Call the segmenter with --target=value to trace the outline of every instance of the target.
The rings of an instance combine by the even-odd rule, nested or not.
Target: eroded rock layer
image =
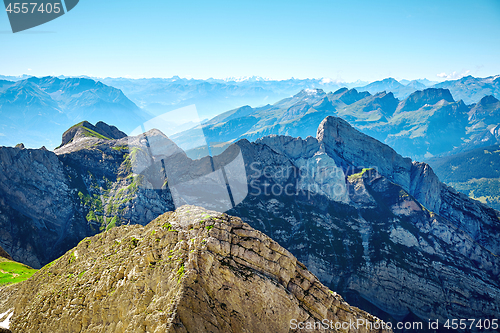
[[[0,303],[0,312],[13,311],[10,329],[14,332],[252,332],[294,332],[291,322],[314,323],[325,319],[332,323],[362,320],[375,323],[377,318],[346,303],[341,296],[328,289],[289,252],[267,236],[237,218],[191,206],[184,206],[174,212],[164,214],[146,226],[123,226],[84,240],[56,261],[46,266],[28,281],[0,290],[5,297]],[[350,331],[363,332],[371,331],[364,326]],[[326,331],[318,328],[314,331]]]

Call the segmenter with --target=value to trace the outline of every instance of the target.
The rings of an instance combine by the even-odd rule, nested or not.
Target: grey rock
[[[398,107],[397,112],[410,111],[418,110],[425,105],[432,105],[436,104],[441,101],[444,101],[449,103],[453,103],[454,101],[453,97],[448,89],[437,88],[427,88],[429,89],[419,90],[411,94],[408,98],[401,102]]]
[[[145,145],[138,147],[136,151],[129,150],[129,139],[110,140],[76,135],[71,142],[53,152],[42,150],[19,149],[0,147],[1,174],[0,179],[0,245],[10,253],[14,259],[35,268],[39,268],[58,257],[85,237],[94,235],[108,227],[132,223],[145,224],[164,212],[174,208],[168,187],[158,190],[149,184],[149,179],[134,173],[130,164],[130,154],[139,155],[139,148],[146,152]],[[139,144],[139,139],[130,138],[130,144]]]
[[[320,125],[317,132],[317,140],[321,143],[325,145],[325,150],[334,160],[338,160],[340,165],[345,167],[368,168],[377,168],[379,172],[408,190],[410,183],[409,172],[411,168],[411,159],[402,157],[388,146],[356,130],[343,119],[329,116]]]
[[[337,200],[320,191],[312,191],[300,186],[304,178],[300,173],[292,174],[284,183],[278,173],[270,172],[266,175],[255,171],[249,179],[254,186],[248,198],[229,212],[274,238],[295,255],[330,288],[346,296],[351,303],[366,309],[376,308],[397,321],[414,314],[426,323],[427,319],[474,318],[494,318],[500,311],[500,286],[497,279],[500,269],[498,240],[500,228],[499,213],[465,196],[442,184],[429,166],[400,156],[389,147],[357,131],[343,120],[331,117],[324,120],[318,131],[316,152],[306,140],[276,136],[266,137],[252,144],[244,140],[237,143],[244,155],[248,176],[252,174],[252,163],[258,160],[260,170],[278,170],[282,166],[299,169],[308,162],[314,165],[319,154],[324,153],[336,162],[330,167],[340,167],[345,175],[343,187],[348,200]],[[279,196],[264,192],[264,182],[272,184],[296,184],[290,195],[283,194]],[[256,156],[270,148],[275,154],[260,159]],[[315,183],[314,177],[307,177],[309,184]],[[371,166],[375,169],[361,170]]]
[[[498,212],[466,197],[441,183],[428,165],[403,158],[388,146],[359,132],[341,119],[328,117],[322,123],[315,138],[302,139],[283,136],[266,137],[253,143],[242,139],[212,160],[215,166],[225,165],[241,151],[245,163],[249,194],[245,200],[229,212],[273,238],[297,257],[329,288],[344,295],[349,302],[366,309],[374,309],[387,318],[397,320],[413,315],[420,319],[493,318],[500,312],[499,258],[500,222]],[[18,153],[30,151],[15,149],[0,149],[0,159],[9,177],[5,184],[16,183],[2,192],[3,205],[0,217],[19,225],[27,222],[37,230],[42,230],[62,213],[51,205],[69,194],[53,199],[51,182],[39,184],[33,180],[26,189],[24,177],[36,179],[39,172],[44,178],[43,157],[52,161],[60,182],[72,196],[67,209],[76,222],[66,229],[76,234],[80,225],[87,234],[97,233],[117,215],[117,224],[147,223],[146,218],[174,208],[169,184],[177,184],[211,173],[210,159],[191,160],[159,132],[149,133],[153,142],[160,142],[158,159],[151,155],[140,137],[106,140],[95,138],[80,138],[58,149],[56,154],[36,151],[40,158],[27,161],[26,166],[35,165],[40,171],[32,175],[21,167],[9,169]],[[29,189],[38,185],[48,189],[45,197],[52,203],[35,209],[38,215],[26,220],[21,218],[28,204],[20,199],[21,206],[5,201],[3,193],[30,193]],[[20,251],[24,248],[14,244],[19,234],[0,235],[1,245],[16,259],[16,251],[3,245],[8,244]],[[134,189],[135,175],[127,161],[132,155],[141,174],[141,186]],[[166,186],[156,183],[163,167],[159,158],[164,158],[165,166],[171,173]],[[328,186],[333,184],[338,193],[330,192]],[[36,249],[25,255],[38,256]],[[38,217],[53,216],[49,222]],[[137,149],[122,149],[127,144]],[[87,215],[92,211],[97,212],[94,217]]]
[[[12,258],[4,249],[0,247],[0,257],[7,258],[5,259],[12,260]]]

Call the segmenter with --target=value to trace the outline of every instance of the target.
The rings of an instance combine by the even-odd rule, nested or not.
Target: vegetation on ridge
[[[0,286],[8,285],[18,283],[26,280],[30,278],[33,274],[37,272],[37,270],[23,264],[3,258],[0,258]]]
[[[373,168],[363,168],[361,172],[348,176],[348,180],[351,181],[362,177],[364,173],[368,171],[373,170]]]

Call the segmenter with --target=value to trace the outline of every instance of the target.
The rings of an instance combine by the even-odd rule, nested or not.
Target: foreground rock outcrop
[[[294,332],[291,322],[314,323],[326,319],[333,324],[361,320],[375,324],[377,318],[348,304],[338,295],[327,288],[284,248],[268,237],[237,218],[191,206],[184,206],[174,212],[164,214],[145,226],[123,226],[84,240],[76,247],[54,262],[46,266],[29,280],[19,284],[1,289],[0,312],[13,313],[10,328],[12,332],[265,332]],[[380,332],[384,330],[369,330],[364,326],[357,329],[345,329],[350,332]],[[313,331],[327,331],[319,328]]]

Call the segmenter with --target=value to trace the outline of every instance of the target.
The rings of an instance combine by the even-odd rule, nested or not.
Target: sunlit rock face
[[[252,143],[244,140],[237,143],[244,154],[251,191],[246,200],[229,212],[272,237],[295,255],[330,288],[344,295],[355,304],[366,309],[378,309],[379,313],[397,320],[418,317],[426,323],[428,319],[469,318],[493,318],[499,313],[500,289],[497,276],[500,272],[499,252],[500,226],[498,212],[453,190],[442,183],[427,164],[415,162],[402,157],[389,147],[359,132],[339,118],[327,117],[319,127],[317,137],[304,139],[281,136],[269,136]],[[343,192],[334,197],[322,187],[338,181]],[[295,170],[287,173],[279,172],[282,168]],[[330,172],[338,167],[342,172]]]
[[[29,280],[18,285],[0,289],[4,297],[0,302],[0,313],[7,312],[12,314],[10,328],[14,332],[155,332],[270,332],[301,332],[299,328],[318,323],[329,323],[307,331],[328,332],[338,324],[362,321],[364,325],[354,328],[348,327],[345,332],[391,332],[387,330],[369,328],[381,325],[379,319],[346,303],[341,296],[325,287],[314,275],[287,250],[261,232],[252,228],[238,218],[192,206],[183,206],[175,211],[162,215],[144,227],[137,225],[114,228],[102,234],[87,238],[52,264],[45,267]]]
[[[286,136],[268,136],[253,142],[240,140],[214,159],[191,160],[160,132],[152,130],[147,136],[165,143],[158,155],[166,164],[152,156],[141,137],[106,140],[94,137],[73,140],[55,153],[39,150],[26,150],[21,147],[0,149],[3,171],[0,175],[0,222],[2,226],[0,244],[15,260],[42,265],[62,254],[85,237],[122,224],[144,224],[175,207],[170,187],[210,174],[212,166],[227,166],[241,154],[248,193],[245,199],[228,212],[269,236],[295,256],[329,288],[344,296],[350,303],[390,319],[419,318],[423,320],[462,318],[493,319],[500,311],[499,261],[500,249],[500,228],[498,212],[457,192],[441,183],[429,166],[402,157],[389,147],[355,129],[339,118],[327,117],[318,129],[317,137],[297,138]],[[218,197],[220,189],[207,177],[207,187],[201,197]],[[230,180],[242,183],[242,173],[228,167],[227,174]],[[158,178],[166,168],[176,177]]]

